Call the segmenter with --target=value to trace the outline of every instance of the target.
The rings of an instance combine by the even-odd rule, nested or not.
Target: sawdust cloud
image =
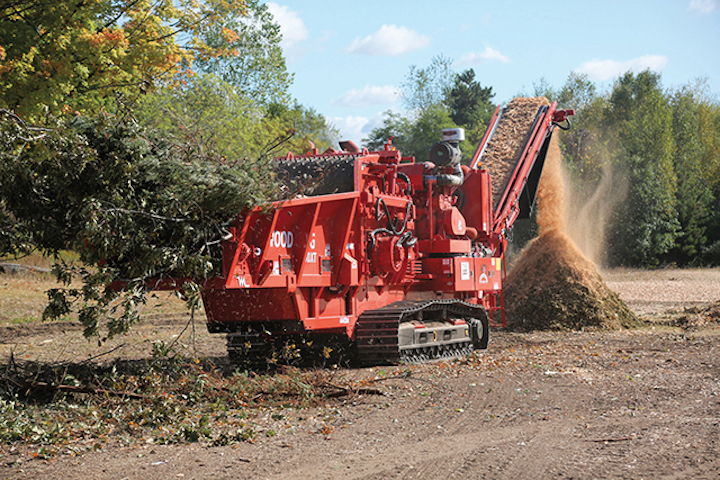
[[[615,329],[636,324],[637,320],[621,299],[607,287],[594,262],[581,251],[568,233],[569,227],[578,237],[593,231],[591,227],[581,227],[579,222],[571,221],[568,226],[565,194],[567,190],[563,178],[561,154],[555,135],[549,147],[538,192],[538,206],[537,221],[539,232],[538,237],[529,242],[514,265],[505,282],[505,297],[509,327],[520,329],[579,329],[590,327]],[[596,201],[602,203],[602,199],[599,195]]]
[[[578,248],[599,268],[604,268],[607,264],[607,232],[612,213],[626,197],[628,188],[627,178],[617,173],[609,162],[604,162],[601,168],[601,177],[598,183],[589,195],[576,185],[567,169],[562,166],[562,178],[565,186],[564,190],[567,197],[565,202],[564,213],[567,234]]]

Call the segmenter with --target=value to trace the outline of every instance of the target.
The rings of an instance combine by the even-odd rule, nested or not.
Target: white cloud
[[[689,10],[707,14],[712,12],[716,10],[720,10],[720,0],[692,0],[689,5]]]
[[[403,26],[389,25],[383,25],[377,32],[362,39],[359,37],[355,39],[347,49],[348,53],[384,56],[399,56],[409,52],[423,48],[430,43],[430,38],[420,34]]]
[[[268,10],[273,16],[275,20],[280,26],[282,35],[281,48],[286,49],[294,44],[309,38],[309,32],[298,12],[292,10],[286,6],[282,6],[274,2],[267,3]]]
[[[341,140],[352,140],[356,145],[361,146],[361,140],[365,135],[363,134],[364,128],[369,122],[368,118],[359,116],[350,116],[346,117],[333,117],[332,120],[333,125],[339,130]]]
[[[480,64],[488,62],[498,61],[504,63],[511,63],[510,59],[499,51],[489,46],[486,46],[481,52],[471,53],[464,56],[458,61],[458,64],[467,66]]]
[[[342,140],[351,140],[358,146],[363,147],[362,141],[374,128],[382,126],[385,113],[381,111],[369,119],[361,116],[336,117],[332,118],[332,123],[340,132]]]
[[[619,76],[628,71],[639,72],[648,69],[655,71],[659,71],[663,69],[668,62],[667,57],[658,55],[646,55],[626,61],[606,60],[602,60],[594,59],[579,66],[576,70],[579,73],[586,73],[591,80],[603,81],[610,80]]]
[[[332,101],[331,104],[335,106],[356,108],[377,105],[386,105],[394,103],[399,99],[399,92],[397,88],[393,86],[373,86],[367,85],[361,89],[354,89],[347,92]]]

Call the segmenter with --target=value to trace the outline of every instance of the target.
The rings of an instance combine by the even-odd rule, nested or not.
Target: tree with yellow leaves
[[[227,18],[237,18],[245,15],[245,0],[9,0],[0,5],[0,106],[11,109],[27,121],[39,123],[46,112],[55,115],[74,112],[93,113],[108,107],[117,95],[135,95],[151,90],[159,85],[172,83],[178,73],[191,67],[196,59],[214,58],[228,54],[222,47],[207,45],[205,33]]]

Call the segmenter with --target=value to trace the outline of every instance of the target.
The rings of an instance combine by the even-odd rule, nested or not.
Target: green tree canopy
[[[401,95],[404,103],[409,110],[407,116],[397,113],[388,111],[383,121],[383,125],[372,130],[363,141],[369,149],[379,149],[389,138],[393,137],[393,144],[405,155],[415,156],[420,161],[428,158],[430,147],[441,139],[441,131],[446,128],[455,128],[459,126],[471,129],[470,135],[465,136],[470,139],[460,145],[465,158],[469,159],[476,146],[472,144],[479,137],[471,133],[482,128],[481,124],[473,124],[459,125],[452,117],[453,113],[458,118],[478,119],[482,121],[488,109],[492,109],[488,103],[493,94],[490,87],[484,88],[474,80],[474,73],[471,69],[458,75],[451,70],[452,60],[442,55],[433,58],[430,65],[425,68],[411,67],[401,89]]]
[[[238,93],[255,103],[266,106],[272,103],[290,103],[288,89],[292,81],[292,75],[287,72],[285,61],[280,44],[281,37],[280,28],[268,10],[267,5],[256,0],[246,0],[246,8],[245,15],[235,15],[227,16],[207,26],[201,33],[206,50],[204,54],[196,60],[195,64],[201,72],[213,74],[234,87]]]
[[[296,155],[306,153],[313,145],[324,150],[334,144],[339,134],[334,128],[327,123],[325,117],[310,109],[296,103],[290,106],[283,103],[273,103],[266,106],[260,105],[228,83],[210,74],[205,74],[194,78],[179,88],[163,89],[143,97],[134,110],[134,115],[143,125],[159,131],[179,142],[189,141],[193,145],[197,145],[205,154],[212,152],[230,162],[246,159],[282,156],[289,151]]]
[[[427,108],[415,117],[412,121],[402,115],[392,112],[386,112],[386,116],[383,121],[383,126],[373,129],[367,138],[362,140],[369,150],[381,150],[385,142],[392,137],[392,142],[404,156],[413,156],[419,161],[427,161],[431,147],[440,140],[442,130],[446,128],[453,128],[457,127],[450,118],[447,109],[440,104]]]
[[[28,122],[40,122],[47,110],[50,114],[98,112],[110,105],[115,95],[126,93],[139,94],[171,81],[181,69],[191,66],[193,60],[227,55],[220,45],[207,44],[202,34],[224,19],[243,15],[246,9],[243,0],[68,0],[62,1],[28,0],[11,0],[3,3],[0,12],[0,106],[12,109]]]
[[[444,99],[452,84],[454,76],[451,59],[442,55],[433,58],[429,66],[424,68],[419,68],[413,64],[401,87],[401,99],[407,109],[420,114],[430,108],[443,104]]]
[[[475,80],[475,73],[473,69],[468,69],[456,75],[453,84],[446,93],[444,102],[450,110],[450,118],[458,125],[470,128],[476,128],[480,126],[487,126],[495,110],[495,106],[491,101],[494,96],[491,87],[482,87],[480,83]]]
[[[686,86],[674,93],[671,99],[673,136],[676,148],[674,154],[674,169],[677,176],[676,207],[681,229],[670,257],[671,261],[686,264],[699,255],[706,246],[707,242],[706,230],[714,199],[713,188],[717,181],[712,176],[708,176],[710,159],[705,156],[707,152],[704,147],[703,137],[714,135],[708,122],[708,104],[700,97],[701,92]]]
[[[610,243],[611,259],[615,264],[634,265],[654,265],[673,247],[679,228],[676,207],[676,180],[673,164],[674,145],[672,127],[672,111],[662,88],[659,74],[647,70],[638,74],[626,73],[617,81],[610,96],[608,109],[604,119],[606,128],[611,132],[621,148],[616,152],[615,160],[628,175],[629,190],[627,199],[621,203],[611,229]]]

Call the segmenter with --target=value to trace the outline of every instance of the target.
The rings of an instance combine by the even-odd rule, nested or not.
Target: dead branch
[[[148,398],[145,395],[128,392],[117,391],[104,389],[79,386],[65,385],[54,385],[44,382],[34,382],[23,380],[17,380],[6,376],[3,380],[14,385],[18,388],[25,390],[26,395],[33,391],[58,391],[74,393],[81,393],[119,397],[143,400]]]
[[[353,395],[379,395],[384,396],[385,394],[382,390],[373,388],[361,388],[343,387],[329,383],[330,382],[325,382],[325,386],[336,389],[336,391],[327,394],[327,398],[336,398],[344,396]]]

